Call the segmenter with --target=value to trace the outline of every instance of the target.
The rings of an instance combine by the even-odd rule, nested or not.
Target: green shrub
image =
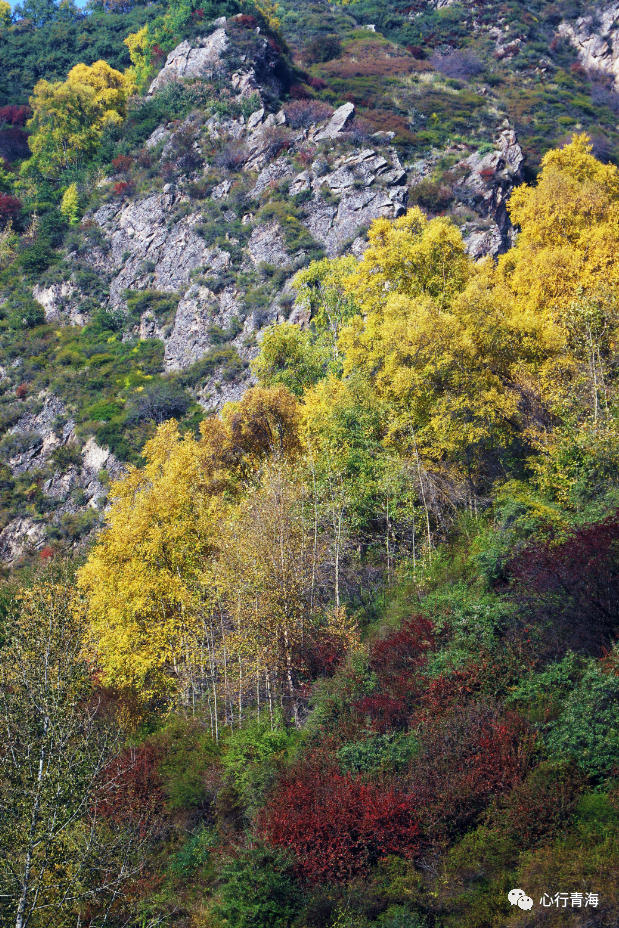
[[[80,466],[82,462],[82,457],[81,450],[78,445],[73,444],[71,445],[65,444],[55,449],[51,456],[51,460],[59,469],[64,471],[73,465]]]
[[[21,328],[32,329],[45,323],[45,313],[43,307],[32,298],[31,300],[25,300],[14,307],[9,317],[10,325],[14,328]]]
[[[289,928],[301,907],[301,894],[297,883],[289,874],[289,860],[280,853],[257,846],[251,849],[244,849],[222,869],[221,876],[220,902],[215,908],[215,913],[231,928]]]
[[[213,849],[217,844],[217,834],[208,828],[202,826],[195,834],[191,835],[173,857],[169,866],[169,870],[175,877],[183,879],[190,877],[202,866],[208,861]]]
[[[191,719],[175,718],[150,739],[161,759],[157,765],[157,771],[163,782],[169,808],[178,809],[202,808],[208,800],[208,794],[205,783],[205,772],[218,756],[219,747],[210,734],[198,723]]]
[[[187,387],[192,387],[204,382],[218,372],[221,379],[226,382],[230,382],[238,378],[247,368],[247,362],[242,360],[234,348],[228,347],[226,348],[213,348],[199,361],[179,375],[180,382]]]
[[[382,769],[403,769],[417,750],[417,741],[412,737],[389,733],[368,738],[362,741],[349,743],[340,748],[337,753],[338,760],[343,772],[358,773],[368,773]]]
[[[270,326],[265,330],[259,356],[253,363],[252,367],[260,382],[266,386],[284,385],[297,396],[302,396],[304,389],[316,383],[325,376],[327,369],[328,353],[322,346],[315,344],[310,333],[302,330],[296,325],[285,323]]]
[[[100,308],[94,314],[91,324],[93,333],[116,332],[122,331],[127,321],[126,316],[119,310],[110,310],[106,308]]]
[[[318,35],[310,42],[305,51],[305,59],[310,63],[326,62],[338,58],[341,54],[342,49],[340,40],[337,35]]]
[[[127,415],[127,421],[131,424],[147,421],[151,421],[158,425],[169,419],[175,418],[180,419],[188,410],[191,404],[191,398],[185,391],[180,384],[167,381],[159,381],[149,386],[141,393],[134,396],[128,408]]]
[[[52,248],[48,240],[44,238],[40,237],[22,254],[19,263],[22,269],[28,276],[33,277],[42,274],[52,263],[56,257]]]
[[[128,290],[123,295],[127,303],[127,309],[130,320],[135,323],[139,322],[140,318],[145,311],[150,311],[161,324],[170,323],[174,317],[180,297],[173,294],[151,290],[138,291]]]
[[[592,665],[578,685],[568,697],[562,715],[552,725],[547,742],[549,754],[557,758],[571,757],[585,773],[596,779],[603,779],[619,771],[619,677],[603,672],[597,663]]]
[[[89,534],[98,523],[99,519],[98,514],[90,508],[83,512],[71,513],[67,513],[62,516],[59,523],[53,525],[48,528],[48,534],[51,538],[67,542],[74,543],[78,541],[86,535]]]
[[[103,400],[89,407],[86,411],[87,416],[92,420],[99,421],[110,421],[123,414],[123,406],[118,403]]]
[[[226,743],[225,750],[221,759],[222,766],[246,809],[257,807],[271,784],[277,771],[284,762],[295,741],[295,733],[284,728],[280,723],[272,730],[269,723],[253,721],[233,733]]]

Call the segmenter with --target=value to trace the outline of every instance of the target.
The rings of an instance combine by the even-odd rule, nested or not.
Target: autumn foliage
[[[426,653],[432,642],[433,631],[431,621],[421,616],[416,616],[403,622],[401,628],[375,643],[370,651],[369,668],[377,675],[377,686],[374,692],[359,701],[358,706],[360,712],[369,716],[378,732],[406,727],[408,717],[419,694],[419,686],[416,674],[425,661]]]
[[[112,166],[116,173],[125,173],[129,171],[133,162],[132,158],[126,155],[120,155],[112,160]]]
[[[619,511],[601,522],[578,528],[566,538],[532,543],[523,550],[511,563],[509,568],[517,594],[525,607],[543,625],[545,638],[559,651],[572,647],[600,653],[609,643],[619,623]]]
[[[406,777],[427,840],[431,843],[440,843],[452,839],[477,822],[490,799],[512,789],[524,776],[531,762],[535,739],[524,719],[512,712],[502,713],[492,706],[481,704],[464,709],[456,708],[435,720],[430,720],[420,729],[420,750],[413,760]]]
[[[114,195],[121,197],[128,196],[132,189],[132,184],[128,181],[119,181],[114,184]]]
[[[0,126],[7,124],[14,126],[21,127],[25,126],[26,122],[31,115],[31,111],[30,107],[23,105],[7,105],[0,108]]]
[[[165,798],[162,781],[157,771],[158,754],[151,744],[147,743],[137,749],[131,748],[125,750],[107,766],[102,775],[97,798],[97,812],[106,821],[117,828],[122,828],[126,826],[137,827],[143,836],[149,828],[154,816],[161,812]]]
[[[16,219],[20,212],[22,205],[20,200],[16,197],[9,194],[0,193],[0,228],[8,221]]]
[[[313,882],[350,879],[354,875],[365,873],[370,865],[390,853],[413,858],[419,849],[419,829],[410,800],[393,782],[366,782],[360,776],[343,775],[335,769],[311,761],[292,772],[280,783],[263,816],[261,825],[263,834],[271,844],[288,849],[295,854],[299,874]]]

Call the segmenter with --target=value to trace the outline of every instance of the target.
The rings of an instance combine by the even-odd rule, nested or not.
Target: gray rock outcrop
[[[457,189],[457,195],[461,201],[473,207],[481,219],[492,219],[495,227],[488,230],[473,230],[469,236],[465,236],[469,253],[476,259],[488,254],[495,256],[508,250],[513,242],[513,228],[507,212],[507,203],[512,189],[523,180],[524,155],[513,130],[507,127],[499,136],[496,149],[484,155],[474,154],[468,157],[463,164],[469,172]]]
[[[33,296],[44,309],[46,322],[68,323],[72,325],[83,326],[88,319],[79,309],[83,297],[71,282],[63,282],[59,284],[52,284],[48,287],[35,285],[33,289]]]
[[[41,522],[37,522],[29,517],[18,517],[7,524],[0,533],[0,562],[9,566],[27,554],[39,550],[44,546],[46,538],[46,526]]]
[[[345,131],[352,121],[355,110],[354,104],[350,103],[346,103],[338,108],[334,113],[326,127],[315,134],[313,139],[316,141],[333,139]]]
[[[168,54],[165,65],[153,81],[148,91],[149,96],[160,89],[167,83],[184,79],[207,77],[211,77],[221,68],[222,58],[228,46],[228,39],[224,28],[218,28],[210,36],[197,39],[193,46],[189,41],[185,40]]]
[[[109,272],[110,266],[117,271],[110,285],[110,306],[123,305],[123,291],[127,289],[143,289],[149,286],[162,291],[176,292],[185,289],[189,282],[191,273],[197,268],[203,267],[215,272],[226,266],[229,260],[227,253],[216,248],[209,248],[195,230],[201,214],[195,213],[183,218],[170,228],[168,224],[171,210],[183,198],[168,187],[160,194],[153,194],[140,201],[121,205],[117,203],[104,206],[94,214],[94,220],[107,234],[111,249],[105,253],[93,249],[90,259],[94,265]]]
[[[573,23],[561,23],[558,28],[558,34],[567,38],[577,51],[580,63],[589,71],[598,71],[613,78],[614,89],[619,91],[619,28],[616,24],[619,14],[619,3],[613,3],[578,19]]]
[[[284,234],[279,224],[275,221],[271,221],[255,227],[251,235],[248,245],[248,251],[254,266],[259,267],[264,264],[273,266],[277,268],[284,268],[292,266],[292,258],[286,246]]]

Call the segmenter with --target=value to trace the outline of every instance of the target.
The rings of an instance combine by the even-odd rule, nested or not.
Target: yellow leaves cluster
[[[176,653],[196,620],[196,600],[195,585],[205,561],[213,551],[215,526],[215,504],[210,491],[209,471],[204,468],[200,445],[192,436],[180,437],[176,423],[169,422],[160,427],[145,449],[146,465],[143,469],[132,468],[113,488],[113,502],[106,532],[80,574],[80,585],[87,595],[98,661],[105,670],[106,678],[120,686],[135,687],[148,691],[159,688],[166,666],[174,663]]]
[[[94,649],[106,681],[147,695],[177,688],[180,665],[190,665],[198,660],[204,624],[210,625],[213,611],[221,608],[222,574],[214,572],[215,559],[228,550],[236,494],[252,485],[263,462],[270,458],[292,460],[300,448],[298,403],[287,391],[280,387],[270,390],[258,388],[248,391],[240,402],[228,405],[221,419],[208,419],[202,424],[200,440],[190,435],[181,436],[176,421],[164,423],[144,448],[145,467],[132,469],[112,486],[112,502],[107,528],[80,574],[79,582],[88,599]],[[237,570],[231,571],[231,585],[238,582]]]
[[[347,288],[354,293],[364,311],[369,311],[383,300],[386,292],[396,292],[409,297],[426,296],[434,300],[442,307],[448,305],[453,296],[464,288],[469,275],[470,264],[459,232],[450,220],[441,217],[429,221],[419,208],[415,207],[393,222],[386,219],[377,219],[368,232],[369,246]]]
[[[149,55],[152,42],[147,25],[145,25],[135,33],[131,33],[123,40],[129,51],[132,66],[126,73],[127,79],[135,83],[138,87],[142,87],[146,80],[150,69],[150,64]]]
[[[121,72],[112,68],[104,61],[98,61],[91,65],[78,64],[70,71],[66,82],[38,81],[30,99],[33,115],[28,125],[34,131],[29,140],[35,168],[44,174],[51,175],[69,166],[78,164],[93,154],[106,125],[120,123],[126,115],[127,98],[134,88]]]
[[[619,284],[619,265],[616,258],[619,245],[619,172],[615,166],[601,164],[591,154],[592,147],[586,135],[579,135],[562,150],[549,152],[543,160],[541,173],[536,187],[523,186],[514,191],[508,208],[514,224],[520,227],[517,246],[513,254],[507,254],[501,263],[510,286],[521,306],[560,320],[563,312],[580,289],[590,291],[603,287],[616,289]]]
[[[507,446],[521,434],[536,443],[549,415],[561,414],[576,394],[587,396],[595,419],[605,401],[604,361],[616,339],[616,294],[619,283],[619,171],[594,159],[586,136],[577,136],[570,145],[545,157],[537,186],[516,189],[509,206],[512,219],[520,228],[516,246],[495,265],[488,260],[474,264],[467,256],[459,231],[447,218],[429,220],[416,208],[394,222],[378,219],[369,230],[369,247],[353,272],[334,266],[331,284],[358,310],[341,330],[338,343],[343,359],[344,386],[329,381],[306,398],[307,416],[318,414],[317,396],[329,390],[335,407],[346,384],[360,375],[370,384],[382,409],[385,441],[406,454],[413,449],[434,463],[445,462],[458,474],[472,473],[478,453]],[[315,265],[304,273],[303,285],[328,277],[328,270]]]

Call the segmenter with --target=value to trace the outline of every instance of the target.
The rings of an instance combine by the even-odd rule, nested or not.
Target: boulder
[[[348,128],[354,116],[355,109],[354,104],[349,102],[339,107],[334,113],[326,127],[313,136],[315,141],[331,139],[335,138]]]
[[[193,46],[187,39],[169,53],[165,65],[153,81],[148,92],[149,96],[171,81],[191,78],[210,77],[220,69],[222,57],[228,46],[228,39],[224,28],[218,28],[210,36],[197,39]]]

